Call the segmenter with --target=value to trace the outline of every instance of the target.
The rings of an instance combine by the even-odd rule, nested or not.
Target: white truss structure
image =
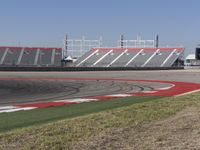
[[[70,39],[64,40],[64,45],[62,55],[63,58],[69,56],[73,57],[74,58],[78,58],[80,57],[87,52],[92,48],[101,47],[102,45],[102,39],[100,36],[99,40],[89,40],[85,39],[84,35],[81,39]]]
[[[142,40],[142,38],[138,36],[136,40],[118,40],[117,43],[118,47],[122,47],[121,45],[123,42],[123,47],[126,48],[143,48],[147,47],[149,48],[153,47],[151,48],[155,47],[156,41],[154,40]]]

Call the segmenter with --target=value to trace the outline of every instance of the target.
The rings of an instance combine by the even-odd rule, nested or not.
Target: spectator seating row
[[[182,56],[184,52],[184,48],[96,48],[92,49],[81,57],[75,62],[75,66],[78,67],[170,67],[174,66],[178,59]]]
[[[44,66],[42,67],[47,66],[45,67],[52,66],[60,66],[61,64],[61,56],[62,58],[61,50],[62,52],[61,48],[51,48],[33,47],[0,47],[0,66]]]

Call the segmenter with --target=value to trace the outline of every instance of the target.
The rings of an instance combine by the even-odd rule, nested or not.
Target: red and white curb
[[[108,95],[98,96],[94,96],[83,98],[78,98],[70,99],[60,100],[44,102],[40,102],[30,103],[20,104],[13,106],[6,106],[0,107],[0,113],[9,112],[14,112],[24,110],[30,110],[38,108],[44,108],[58,106],[69,105],[74,104],[78,104],[86,102],[91,102],[103,100],[107,100],[117,98],[122,98],[134,96],[137,96],[138,93],[149,94],[155,93],[159,91],[160,90],[165,90],[163,89],[159,89],[151,91],[146,91],[136,92],[129,94],[116,94]],[[168,86],[166,89],[170,89]]]
[[[79,103],[86,102],[98,101],[98,99],[94,99],[82,98],[77,98],[73,99],[61,100],[55,101],[56,102],[64,102],[68,103],[69,102]]]
[[[2,106],[4,107],[0,107],[0,113],[7,112],[13,112],[23,110],[29,110],[37,108],[38,107],[25,107],[11,106]]]
[[[112,95],[108,95],[102,96],[101,95],[102,99],[92,98],[76,98],[72,99],[60,100],[46,102],[30,103],[25,104],[21,104],[14,106],[6,106],[0,107],[0,113],[9,112],[14,112],[24,110],[30,110],[38,108],[44,108],[56,106],[60,106],[73,104],[77,104],[85,102],[90,102],[97,101],[105,99],[122,98],[132,96],[134,95],[128,94],[114,94]]]
[[[83,103],[84,102],[89,102],[103,100],[107,100],[117,98],[121,98],[133,96],[175,96],[184,95],[188,93],[192,93],[200,90],[200,84],[192,83],[178,82],[151,80],[139,80],[119,79],[98,79],[99,80],[109,80],[118,81],[135,82],[164,83],[170,85],[167,87],[159,88],[149,91],[145,91],[128,93],[116,94],[99,96],[95,96],[80,98],[69,99],[59,100],[44,102],[29,103],[25,104],[20,104],[12,106],[4,106],[0,107],[0,113],[10,112],[14,112],[24,110],[30,110],[38,108],[45,108],[50,107],[67,105]],[[55,78],[48,78],[46,79],[41,79],[42,80],[97,80],[97,79],[85,78],[59,78],[61,79]],[[32,78],[28,79],[22,79],[25,80],[41,80],[39,79],[41,78]],[[13,80],[22,80],[17,78]],[[5,80],[9,80],[6,77]]]

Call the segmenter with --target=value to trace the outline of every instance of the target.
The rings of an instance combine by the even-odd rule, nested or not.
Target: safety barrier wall
[[[130,70],[138,71],[147,70],[177,70],[184,69],[184,67],[0,67],[0,71],[120,71],[125,70],[123,71]]]

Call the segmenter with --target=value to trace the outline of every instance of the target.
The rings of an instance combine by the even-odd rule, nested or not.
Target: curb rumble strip
[[[13,112],[24,110],[30,110],[38,108],[44,108],[56,106],[61,106],[66,105],[77,104],[85,102],[89,102],[103,100],[107,100],[117,98],[121,98],[133,96],[177,96],[184,95],[188,93],[192,93],[200,90],[200,84],[191,83],[177,82],[150,80],[139,80],[119,79],[95,79],[91,78],[89,79],[79,78],[73,78],[75,79],[78,80],[105,80],[122,81],[135,82],[162,83],[169,84],[170,86],[169,87],[159,88],[155,89],[151,91],[146,91],[129,93],[117,94],[98,96],[94,96],[82,98],[69,99],[53,101],[45,102],[30,103],[14,105],[15,106],[4,106],[0,107],[0,113]],[[47,78],[45,79],[41,79],[42,80],[74,80],[71,78]],[[39,80],[41,78],[30,78],[24,79],[24,78],[20,80]],[[19,80],[21,79],[19,78],[13,78],[13,80]],[[6,78],[4,79],[0,79],[1,80],[11,80]]]

